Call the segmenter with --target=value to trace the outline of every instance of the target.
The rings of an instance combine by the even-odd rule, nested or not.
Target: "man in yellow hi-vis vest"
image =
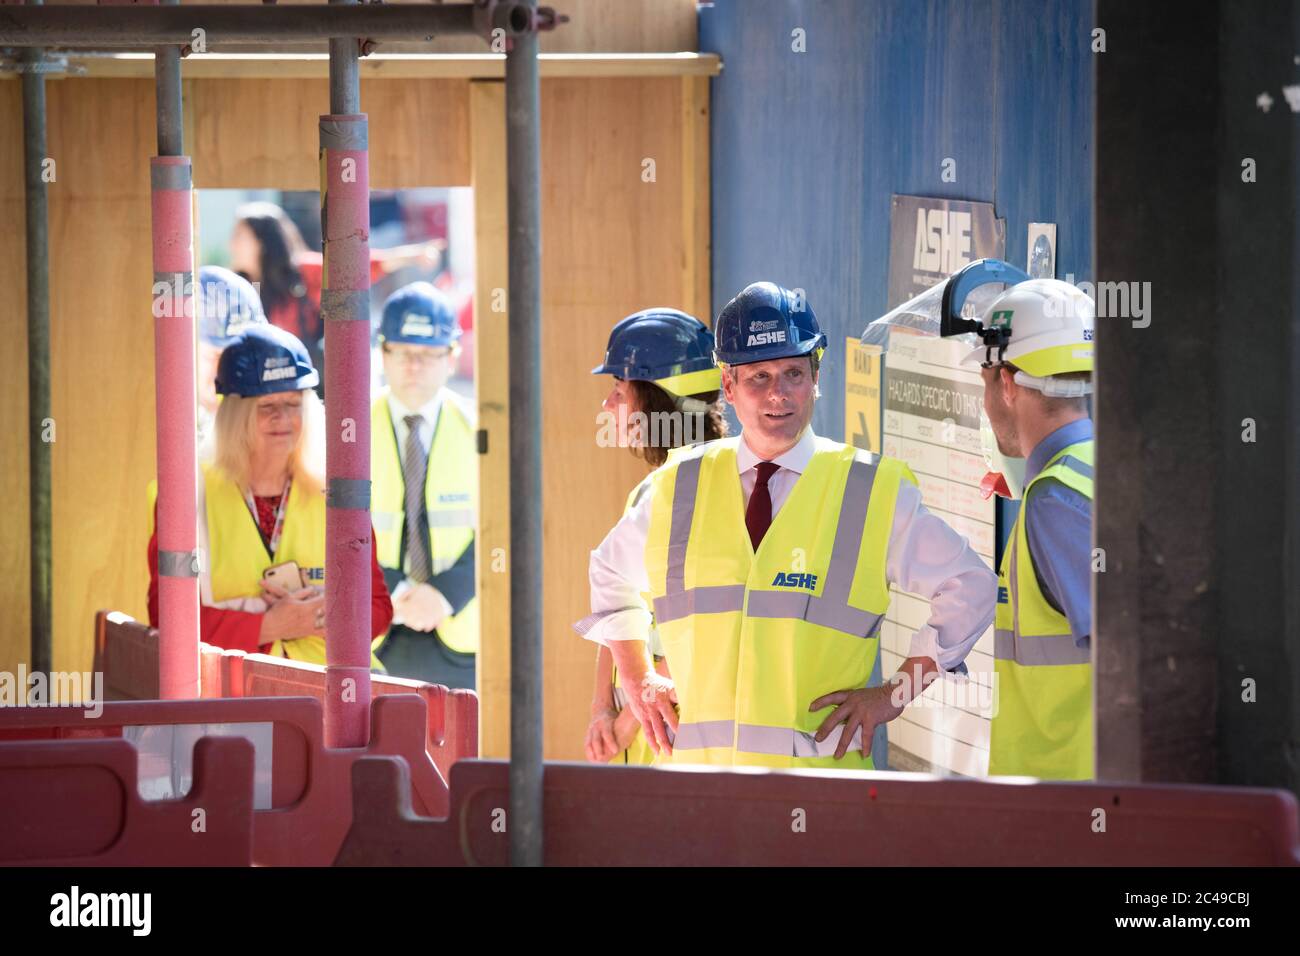
[[[744,433],[677,452],[651,476],[649,489],[592,554],[590,569],[593,612],[602,613],[595,638],[610,646],[628,691],[628,700],[662,761],[722,765],[870,769],[874,728],[896,716],[942,670],[955,670],[994,618],[995,577],[962,537],[922,506],[915,480],[906,465],[815,436],[810,427],[825,336],[802,297],[766,281],[747,287],[724,308],[715,324],[716,354],[726,398],[734,407]],[[879,637],[892,583],[930,600],[931,616],[913,637],[907,660],[890,681],[871,687],[879,661]],[[641,592],[649,592],[672,680],[654,673],[645,652],[650,613]]]
[[[989,774],[1087,780],[1094,775],[1090,596],[1093,477],[1093,432],[1087,404],[1093,370],[1095,305],[1087,295],[1058,279],[1032,279],[1011,286],[986,308],[982,334],[985,342],[963,361],[981,367],[985,386],[985,406],[1001,455],[1026,459],[1023,502],[1001,560],[995,638],[995,709],[991,729]]]
[[[378,653],[389,673],[459,688],[475,688],[475,660],[479,639],[478,605],[475,595],[475,547],[477,467],[474,416],[468,402],[446,387],[458,356],[460,329],[449,300],[432,285],[420,282],[407,285],[388,298],[382,312],[380,337],[387,387],[372,407],[372,512],[380,563],[393,596],[394,624]]]

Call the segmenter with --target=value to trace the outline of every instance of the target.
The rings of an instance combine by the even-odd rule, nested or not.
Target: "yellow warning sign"
[[[849,337],[846,346],[845,407],[845,443],[877,454],[881,453],[881,391],[882,351],[880,347],[862,344],[857,338]]]

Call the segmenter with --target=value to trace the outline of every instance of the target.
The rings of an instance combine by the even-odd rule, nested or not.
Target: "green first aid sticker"
[[[991,327],[1005,327],[1010,328],[1013,314],[1013,310],[1003,310],[993,312],[991,316]]]

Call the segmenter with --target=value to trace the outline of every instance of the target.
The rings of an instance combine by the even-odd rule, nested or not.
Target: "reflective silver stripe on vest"
[[[744,585],[725,585],[700,587],[668,594],[654,599],[654,615],[656,623],[660,624],[680,619],[695,614],[741,611],[744,605]]]
[[[837,725],[821,744],[816,741],[814,733],[802,732],[787,728],[745,724],[739,724],[736,747],[737,752],[754,753],[778,756],[811,757],[833,756],[838,745],[845,725]],[[860,750],[862,742],[860,726],[851,738],[848,750]]]
[[[731,748],[733,742],[735,725],[733,721],[718,720],[679,724],[673,743],[673,750],[701,749],[711,747]]]
[[[1013,619],[1013,630],[995,629],[995,659],[1013,661],[1021,666],[1052,666],[1091,663],[1091,646],[1077,647],[1072,634],[1027,636],[1019,633],[1018,563],[1019,548],[1017,542],[1020,531],[1017,527],[1013,532],[1008,587]],[[1062,462],[1071,461],[1084,465],[1077,460],[1067,456]],[[1022,512],[1016,522],[1025,518]]]
[[[678,468],[675,479],[666,573],[665,594],[670,595],[684,591],[685,566],[692,522],[697,498],[701,459],[696,457],[683,462]]]
[[[1057,464],[1060,464],[1088,479],[1092,480],[1094,476],[1093,467],[1075,457],[1067,455],[1058,460]]]
[[[803,620],[857,637],[872,637],[878,632],[884,616],[849,605],[848,599],[857,567],[877,462],[857,459],[850,465],[822,597],[796,591],[750,590],[748,607],[744,608],[745,585],[704,586],[687,590],[684,585],[686,557],[697,498],[702,459],[698,457],[683,461],[676,472],[665,580],[665,595],[654,600],[655,620],[662,624],[698,613],[719,613],[744,610],[750,617]]]
[[[749,617],[803,620],[857,637],[867,638],[876,636],[885,616],[809,594],[789,592],[751,591],[746,612]]]
[[[694,614],[731,612],[743,610],[744,585],[709,586],[687,589],[684,584],[686,558],[697,497],[701,463],[700,456],[682,462],[678,467],[675,478],[665,582],[665,595],[653,599],[655,621],[660,624],[684,618]]]
[[[1011,631],[999,630],[995,632],[995,659],[1011,660],[1026,667],[1084,664],[1091,663],[1091,646],[1078,647],[1072,634],[1041,635],[1031,636],[1021,635],[1017,638]]]
[[[750,617],[799,619],[858,637],[868,638],[876,635],[885,616],[850,606],[848,600],[858,563],[869,502],[876,472],[876,462],[854,460],[849,471],[822,596],[796,591],[751,590],[746,611]]]
[[[427,511],[428,524],[430,528],[461,527],[472,527],[475,523],[475,518],[472,510],[449,510],[445,511]]]

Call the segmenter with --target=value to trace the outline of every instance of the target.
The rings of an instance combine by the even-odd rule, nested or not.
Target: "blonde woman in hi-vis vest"
[[[215,390],[222,397],[215,415],[211,461],[204,461],[198,487],[198,547],[205,558],[199,566],[201,639],[219,647],[276,655],[311,663],[326,664],[324,622],[326,500],[324,491],[323,412],[314,390],[319,378],[305,347],[291,334],[266,323],[245,327],[222,352],[216,369]],[[193,575],[188,554],[158,552],[156,532],[147,549],[151,578],[148,600],[151,625],[158,623],[158,574]],[[371,635],[383,635],[392,616],[392,606],[372,544]]]

